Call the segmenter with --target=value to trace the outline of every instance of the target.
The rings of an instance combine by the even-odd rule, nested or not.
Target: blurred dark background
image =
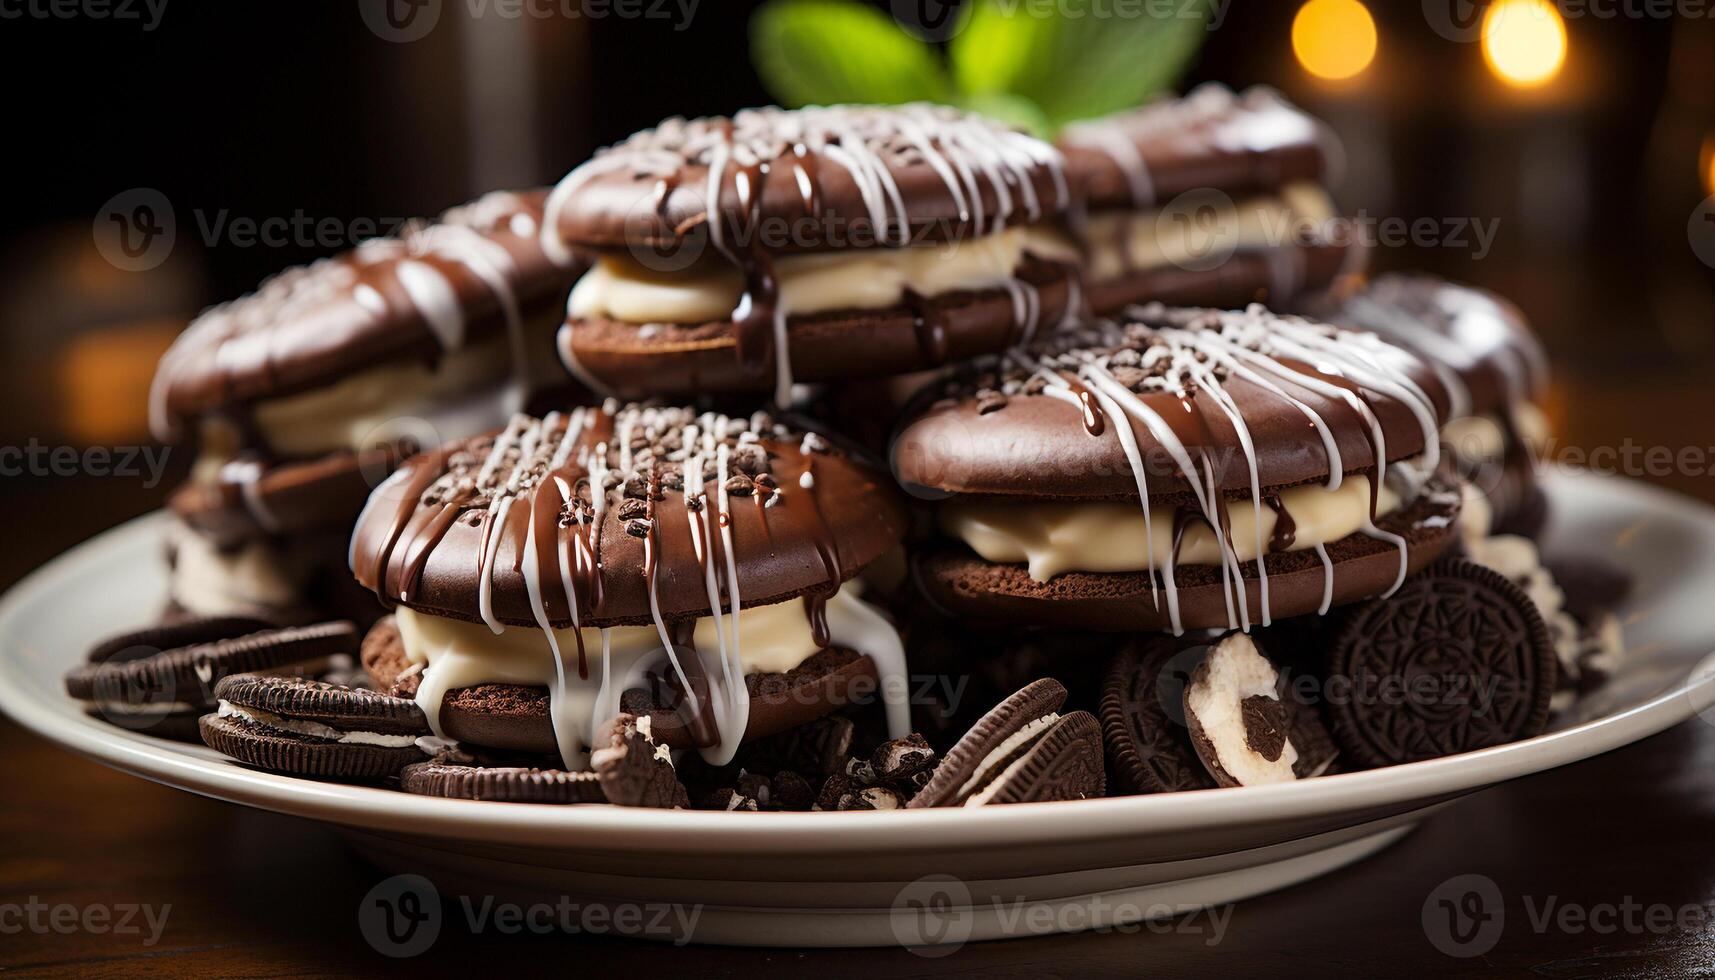
[[[0,448],[146,445],[145,394],[155,357],[200,307],[245,293],[270,272],[343,249],[375,225],[437,211],[489,189],[551,183],[595,149],[668,115],[719,113],[769,101],[746,51],[750,0],[702,0],[684,31],[681,3],[662,4],[662,17],[618,17],[626,2],[423,0],[433,26],[409,41],[359,0],[283,5],[170,1],[155,10],[132,0],[60,8],[39,0],[0,2],[0,78],[6,83],[9,184],[0,279]],[[1375,268],[1422,268],[1499,290],[1524,306],[1554,353],[1559,373],[1550,412],[1564,441],[1577,446],[1710,446],[1715,337],[1715,73],[1715,23],[1706,4],[1686,2],[1676,16],[1636,16],[1650,5],[1584,0],[1484,42],[1473,25],[1484,9],[1458,0],[1310,0],[1319,16],[1295,26],[1305,2],[1231,3],[1184,83],[1272,84],[1332,123],[1349,155],[1336,195],[1344,211],[1396,223],[1430,220],[1436,233],[1374,252]],[[138,476],[0,475],[0,506],[25,517],[0,553],[3,584],[78,540],[156,505],[190,459],[174,457],[160,485]],[[145,255],[139,272],[113,260],[109,213],[165,200],[174,233],[170,249]],[[1708,469],[1633,473],[1715,501]],[[1469,230],[1474,220],[1497,231],[1486,250]],[[251,241],[250,222],[271,222],[271,241]]]

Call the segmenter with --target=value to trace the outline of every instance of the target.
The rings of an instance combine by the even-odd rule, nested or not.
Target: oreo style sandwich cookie
[[[274,772],[337,780],[375,780],[397,774],[407,765],[430,758],[441,746],[431,735],[421,711],[414,702],[376,692],[302,678],[238,675],[224,678],[215,688],[218,711],[203,716],[199,723],[202,739],[209,746],[240,761]]]
[[[1520,309],[1490,292],[1424,275],[1388,274],[1358,288],[1333,290],[1308,305],[1312,312],[1333,324],[1374,332],[1421,355],[1436,368],[1450,397],[1450,413],[1441,435],[1461,473],[1488,500],[1494,532],[1537,536],[1547,519],[1547,500],[1536,480],[1535,459],[1549,436],[1549,425],[1539,405],[1549,386],[1547,357]]]
[[[1083,270],[1083,290],[1093,311],[1105,314],[1145,301],[1230,308],[1261,300],[1278,309],[1301,291],[1321,288],[1361,259],[1361,251],[1333,231],[1334,208],[1324,185],[1339,153],[1330,131],[1271,90],[1257,87],[1238,94],[1210,83],[1183,97],[1164,98],[1138,109],[1066,126],[1057,141],[1082,205],[1068,221],[1036,231],[1031,242],[1040,252],[1076,261]]]
[[[1216,784],[1223,787],[1255,785],[1309,778],[1329,772],[1339,752],[1313,706],[1284,695],[1282,674],[1260,651],[1250,636],[1234,632],[1213,646],[1192,674],[1183,694],[1184,715],[1195,754]]]
[[[400,788],[406,792],[428,796],[479,801],[562,805],[607,802],[596,773],[587,771],[569,772],[558,768],[558,758],[493,751],[463,744],[441,747],[430,760],[408,764],[399,774]]]
[[[1165,636],[1136,640],[1110,658],[1104,674],[1099,712],[1107,752],[1109,780],[1118,792],[1135,794],[1169,792],[1211,788],[1216,785],[1206,772],[1193,745],[1183,706],[1183,692],[1200,657],[1195,647],[1187,648]]]
[[[1087,711],[1060,713],[1066,698],[1066,688],[1050,678],[1033,682],[992,709],[946,754],[925,786],[906,803],[909,808],[985,805],[1082,799],[1102,796],[1105,788],[1101,726]]]
[[[350,622],[332,622],[303,627],[273,629],[264,621],[233,617],[191,619],[117,635],[95,645],[84,662],[67,673],[64,680],[67,695],[90,704],[92,713],[118,726],[163,737],[196,741],[196,719],[215,705],[215,684],[228,675],[257,672],[315,672],[325,667],[330,657],[355,651],[358,633]]]
[[[173,603],[191,613],[304,617],[325,609],[366,613],[374,604],[346,605],[357,592],[340,571],[351,522],[372,488],[414,448],[427,448],[502,424],[537,389],[564,381],[553,360],[553,341],[565,297],[579,269],[552,262],[539,246],[544,191],[492,194],[446,213],[433,223],[410,223],[396,236],[371,240],[344,254],[281,273],[241,299],[209,309],[187,328],[161,360],[151,389],[150,420],[157,439],[193,443],[199,455],[191,477],[169,500],[175,521],[168,538]]]
[[[897,735],[908,733],[903,647],[891,622],[844,583],[899,543],[906,523],[903,503],[887,476],[820,436],[759,413],[748,417],[612,403],[603,408],[515,418],[502,432],[454,443],[410,460],[376,491],[358,522],[351,549],[356,578],[397,609],[364,653],[376,682],[413,696],[438,734],[505,749],[557,753],[568,770],[585,769],[591,749],[607,746],[606,723],[623,712],[651,719],[651,737],[674,748],[697,748],[713,765],[725,764],[744,741],[797,725],[859,699],[880,698]]]
[[[1439,466],[1438,428],[1448,402],[1434,371],[1415,356],[1380,339],[1254,308],[1230,313],[1151,306],[1131,309],[1121,318],[975,364],[907,422],[891,449],[894,472],[907,490],[934,501],[942,541],[916,556],[917,579],[934,602],[967,619],[1106,631],[1244,629],[1391,592],[1454,543],[1461,494]]]
[[[595,255],[594,267],[573,292],[559,350],[575,376],[596,388],[627,396],[737,391],[775,393],[776,404],[789,404],[792,383],[896,375],[1003,349],[1068,318],[1079,306],[1068,265],[1038,257],[1028,245],[1026,228],[1061,215],[1070,200],[1060,154],[1049,145],[978,116],[938,105],[751,108],[729,118],[673,119],[606,149],[566,176],[550,197],[544,239],[550,253],[577,246]]]
[[[1519,586],[1494,570],[1469,561],[1450,559],[1411,579],[1397,594],[1356,607],[1343,618],[1328,663],[1327,699],[1335,736],[1345,756],[1363,766],[1384,766],[1475,750],[1537,735],[1545,728],[1556,680],[1556,652],[1538,608]]]

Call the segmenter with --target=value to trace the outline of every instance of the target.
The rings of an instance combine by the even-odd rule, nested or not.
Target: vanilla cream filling
[[[1441,428],[1442,441],[1450,447],[1459,463],[1467,467],[1488,464],[1498,464],[1504,460],[1507,448],[1507,439],[1502,421],[1493,415],[1475,415],[1452,419]],[[1528,401],[1520,401],[1511,406],[1513,425],[1519,437],[1533,453],[1540,454],[1545,450],[1550,434],[1550,426],[1546,416],[1538,406]]]
[[[1256,650],[1254,643],[1244,634],[1235,634],[1219,643],[1206,662],[1208,670],[1205,684],[1193,683],[1186,691],[1186,710],[1196,717],[1213,748],[1220,768],[1243,786],[1292,781],[1297,778],[1293,768],[1300,755],[1288,735],[1279,756],[1271,762],[1249,748],[1242,704],[1249,697],[1262,697],[1278,701],[1276,670]]]
[[[357,744],[393,748],[413,746],[418,743],[420,736],[408,734],[387,734],[363,731],[347,731],[309,720],[288,718],[255,707],[235,705],[225,700],[219,700],[218,716],[232,718],[284,731],[350,744]]]
[[[549,687],[553,722],[566,766],[587,769],[590,751],[598,745],[598,727],[618,716],[620,694],[641,685],[651,668],[672,669],[655,625],[553,630],[565,663],[558,665],[543,629],[509,625],[497,634],[485,625],[441,617],[401,607],[395,616],[407,658],[424,669],[416,699],[437,735],[445,736],[440,724],[440,708],[446,692],[487,682]],[[769,605],[741,608],[734,637],[729,614],[723,614],[729,646],[736,642],[742,674],[786,673],[824,648],[815,641],[803,598]],[[894,628],[880,613],[856,597],[854,590],[843,589],[826,601],[824,611],[831,644],[871,656],[880,676],[891,727],[908,728],[903,647]],[[721,684],[721,640],[713,616],[696,619],[692,643],[713,686]],[[714,750],[730,757],[744,731],[720,724],[722,744]],[[588,665],[588,678],[579,677],[576,659],[580,634]]]
[[[461,349],[447,351],[433,367],[423,362],[385,364],[304,393],[257,402],[251,414],[258,431],[272,451],[283,456],[315,456],[342,450],[360,451],[394,443],[405,436],[422,445],[433,445],[499,427],[524,406],[528,390],[559,378],[559,366],[552,357],[526,358],[527,372],[519,369],[520,352],[512,350],[512,340],[503,333]],[[524,324],[524,344],[547,353],[559,324],[558,310],[550,310]],[[218,456],[209,464],[199,460],[198,473],[208,476],[208,466],[220,464]]]
[[[1090,213],[1084,230],[1089,254],[1084,262],[1088,282],[1114,280],[1132,273],[1170,267],[1195,269],[1220,253],[1283,247],[1297,242],[1296,233],[1302,223],[1319,223],[1334,216],[1333,204],[1325,191],[1315,183],[1298,183],[1282,188],[1278,195],[1241,201],[1228,213],[1215,213],[1213,223],[1198,220],[1199,214],[1174,210],[1133,211],[1105,210]],[[1037,254],[1070,262],[1080,262],[1077,248],[1061,232],[1048,227],[1030,228],[1029,249]]]
[[[1022,746],[1035,739],[1060,718],[1058,713],[1050,712],[1040,718],[1033,720],[1004,740],[983,758],[972,774],[959,789],[957,796],[966,797],[964,806],[985,805],[1004,783],[1005,779],[996,779],[975,796],[967,796],[990,775],[997,767]],[[1015,760],[1013,766],[1024,760]]]
[[[1068,571],[1106,573],[1154,570],[1173,560],[1174,506],[1152,506],[1147,523],[1139,503],[1127,501],[1015,501],[955,498],[941,505],[937,518],[943,531],[965,542],[986,561],[1027,564],[1032,580],[1043,582]],[[1369,479],[1363,476],[1348,476],[1335,491],[1320,485],[1299,486],[1279,492],[1280,504],[1296,526],[1289,552],[1328,544],[1363,530],[1369,516]],[[1259,507],[1247,498],[1228,501],[1228,545],[1240,563],[1257,559],[1259,545],[1266,557],[1279,516],[1266,502]],[[1219,543],[1205,521],[1194,521],[1185,529],[1176,564],[1181,565],[1221,565],[1223,560]],[[1377,497],[1377,517],[1399,509],[1401,498],[1384,484]]]
[[[908,291],[925,297],[963,290],[1000,289],[1012,281],[1026,251],[1027,233],[1015,228],[968,240],[900,248],[877,248],[779,256],[772,261],[782,309],[798,315],[849,309],[879,309],[900,305]],[[609,319],[632,324],[698,324],[730,318],[746,287],[742,274],[728,263],[709,263],[682,270],[652,270],[629,256],[606,255],[573,288],[568,309],[571,317]]]
[[[302,574],[264,540],[251,540],[236,549],[221,550],[213,540],[176,521],[169,525],[167,536],[174,559],[169,589],[172,600],[190,613],[203,616],[218,616],[253,613],[260,609],[284,609],[295,605],[300,593]]]

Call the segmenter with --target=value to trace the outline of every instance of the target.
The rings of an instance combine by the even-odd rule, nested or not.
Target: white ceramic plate
[[[98,637],[147,621],[160,602],[159,515],[118,527],[49,563],[0,600],[0,708],[48,739],[108,765],[207,796],[337,824],[382,864],[498,893],[569,896],[585,901],[681,903],[698,906],[695,941],[784,945],[843,945],[974,939],[1085,927],[1233,900],[1300,881],[1368,855],[1397,839],[1426,813],[1477,789],[1607,752],[1697,715],[1715,724],[1715,615],[1715,510],[1639,484],[1585,474],[1559,473],[1547,480],[1556,515],[1548,544],[1599,550],[1637,576],[1639,586],[1624,616],[1629,657],[1612,682],[1539,738],[1451,758],[1283,785],[1057,804],[885,813],[744,814],[510,805],[434,799],[272,775],[230,763],[212,751],[125,732],[88,717],[62,692],[61,676]],[[1036,903],[1041,913],[1018,915],[1019,902]]]

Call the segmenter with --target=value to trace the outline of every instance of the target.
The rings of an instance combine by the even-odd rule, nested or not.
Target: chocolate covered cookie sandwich
[[[1375,332],[1420,354],[1437,369],[1451,399],[1450,416],[1441,435],[1470,486],[1485,497],[1492,531],[1536,536],[1547,519],[1547,501],[1535,479],[1535,457],[1549,437],[1548,423],[1539,405],[1548,388],[1548,359],[1519,308],[1490,292],[1424,275],[1388,274],[1360,287],[1320,296],[1308,306],[1323,319],[1349,328]]]
[[[1278,309],[1300,291],[1321,288],[1362,255],[1324,227],[1335,212],[1326,189],[1329,172],[1337,163],[1338,148],[1325,127],[1268,89],[1258,87],[1238,94],[1212,83],[1179,98],[1166,98],[1132,111],[1067,126],[1057,140],[1081,204],[1069,222],[1033,233],[1032,243],[1040,252],[1077,261],[1083,269],[1083,290],[1093,311],[1106,314],[1144,300],[1228,308],[1260,300]]]
[[[942,541],[916,556],[917,578],[934,602],[974,620],[1116,631],[1246,629],[1391,592],[1454,543],[1461,496],[1455,479],[1439,466],[1438,430],[1449,402],[1435,371],[1416,356],[1377,337],[1252,308],[1241,313],[1151,306],[1129,309],[1121,318],[979,363],[906,424],[893,447],[893,471],[907,490],[934,499]]]
[[[192,324],[162,359],[151,390],[151,425],[162,440],[194,442],[199,454],[191,479],[171,497],[172,602],[191,614],[300,618],[332,603],[350,525],[371,489],[414,446],[426,447],[502,424],[535,390],[564,378],[553,364],[552,337],[576,269],[552,262],[538,243],[544,192],[492,194],[389,238],[367,241],[348,253],[279,274],[250,295],[207,311]]]
[[[911,105],[744,110],[729,118],[671,119],[603,151],[565,177],[549,200],[543,238],[550,255],[577,246],[596,255],[593,268],[573,293],[559,348],[569,368],[588,384],[628,396],[722,391],[773,392],[777,404],[789,404],[792,383],[896,375],[1003,349],[1067,318],[1079,306],[1069,269],[1032,253],[1028,228],[1061,216],[1070,199],[1059,153],[1046,143],[977,116],[946,107]]]
[[[903,648],[889,620],[859,598],[849,579],[900,542],[905,508],[892,481],[824,438],[760,414],[744,417],[611,403],[602,408],[514,418],[501,432],[452,443],[408,461],[374,493],[357,524],[350,557],[356,579],[397,609],[367,639],[363,659],[377,687],[414,698],[437,734],[498,749],[556,753],[568,770],[587,769],[591,751],[609,744],[608,724],[624,712],[653,740],[672,749],[697,748],[712,765],[725,764],[745,741],[805,723],[857,700],[881,697],[895,737],[907,734]]]

